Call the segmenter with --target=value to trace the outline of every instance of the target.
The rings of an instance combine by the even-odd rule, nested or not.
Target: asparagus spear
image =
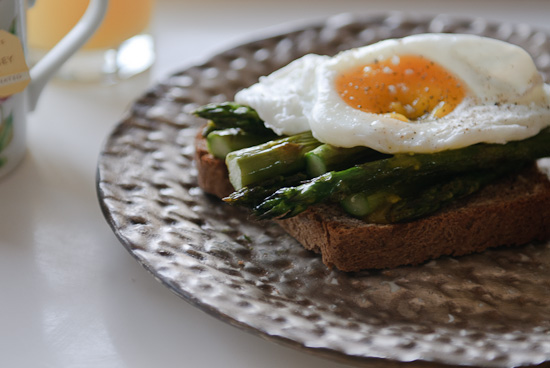
[[[304,154],[314,148],[322,144],[314,138],[310,132],[306,132],[291,136],[270,141],[259,145],[246,148],[229,153],[226,157],[226,163],[229,173],[229,178],[235,189],[239,190],[243,187],[263,181],[279,175],[288,175],[299,171],[305,169],[305,159]]]
[[[380,223],[394,223],[412,220],[434,212],[455,199],[464,197],[477,191],[490,182],[501,176],[507,171],[511,172],[514,170],[500,170],[492,171],[488,170],[461,175],[450,180],[441,182],[431,186],[421,192],[416,196],[409,196],[393,204],[383,211],[379,212],[375,211],[366,217],[367,220]]]
[[[358,146],[356,147],[346,148],[333,146],[329,144],[323,144],[318,147],[306,153],[306,170],[310,177],[315,177],[323,174],[329,171],[340,170],[351,166],[357,163],[371,161],[388,156],[367,147]]]
[[[400,154],[393,157],[363,164],[341,171],[329,172],[308,181],[298,186],[281,188],[255,208],[256,215],[261,218],[290,217],[302,212],[311,205],[327,200],[334,201],[340,201],[347,195],[368,190],[373,192],[391,183],[397,183],[428,176],[456,174],[474,170],[488,170],[501,165],[507,165],[513,162],[527,162],[543,157],[550,156],[550,128],[546,128],[535,136],[525,140],[510,142],[506,144],[478,144],[459,149],[443,151],[431,154]]]
[[[352,194],[345,197],[340,203],[344,210],[349,214],[355,217],[362,218],[366,218],[376,212],[382,212],[382,209],[387,209],[392,205],[402,200],[398,190],[394,191],[388,190],[380,190],[373,193],[366,191]]]
[[[227,197],[222,199],[229,204],[237,203],[242,206],[253,208],[263,201],[266,197],[272,194],[281,187],[298,185],[301,182],[307,179],[307,175],[303,172],[299,172],[289,176],[283,176],[281,175],[273,177],[254,186],[246,186],[232,193]]]
[[[214,131],[219,130],[216,125],[212,120],[209,120],[206,125],[203,129],[202,131],[202,135],[203,137],[207,137],[208,135],[209,134]]]
[[[434,212],[454,200],[474,193],[490,182],[503,175],[513,172],[522,167],[524,163],[516,163],[499,167],[494,170],[474,171],[449,178],[445,178],[434,183],[429,184],[422,182],[412,184],[392,186],[374,193],[360,192],[347,197],[340,203],[347,212],[355,217],[359,217],[369,222],[383,224],[400,222],[412,220]]]
[[[240,128],[227,128],[229,129],[216,130],[209,133],[206,138],[207,147],[209,152],[214,156],[218,158],[225,159],[227,154],[230,152],[264,143],[277,137],[274,133],[268,134],[259,134],[245,131]]]
[[[211,121],[210,126],[206,133],[208,133],[214,129],[239,128],[250,132],[261,133],[273,132],[263,124],[264,123],[255,110],[249,107],[232,102],[223,102],[225,103],[213,104],[208,104],[199,108],[192,113],[195,115],[207,119]]]

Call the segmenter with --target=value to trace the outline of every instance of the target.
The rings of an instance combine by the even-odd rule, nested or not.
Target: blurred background
[[[264,36],[268,33],[302,21],[313,21],[324,17],[341,13],[360,13],[399,12],[436,15],[445,14],[456,16],[479,17],[490,20],[532,24],[549,29],[550,2],[543,0],[464,0],[460,1],[446,0],[341,0],[337,1],[325,0],[280,0],[276,1],[262,0],[236,0],[229,3],[222,0],[157,0],[157,6],[161,11],[165,6],[175,10],[161,19],[155,18],[153,28],[161,37],[157,39],[159,52],[158,69],[176,70],[184,63],[199,59],[214,52],[247,39]],[[166,29],[174,23],[189,31],[176,34]],[[186,57],[181,61],[182,52]]]

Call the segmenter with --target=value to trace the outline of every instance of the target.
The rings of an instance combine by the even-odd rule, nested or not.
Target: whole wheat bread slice
[[[547,174],[541,171],[540,162],[516,175],[510,176],[488,185],[478,192],[431,215],[411,222],[386,225],[370,224],[346,215],[337,205],[317,205],[292,218],[275,221],[307,249],[320,253],[325,264],[343,271],[389,268],[404,265],[414,265],[446,255],[457,256],[482,251],[490,247],[521,245],[550,238],[550,184]],[[221,198],[226,196],[233,191],[224,161],[216,158],[208,153],[204,138],[197,136],[195,158],[198,171],[198,184],[204,191]]]

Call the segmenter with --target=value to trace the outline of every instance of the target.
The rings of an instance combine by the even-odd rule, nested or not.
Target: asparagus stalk
[[[334,170],[341,170],[357,163],[370,161],[382,158],[388,156],[366,147],[359,146],[355,147],[347,148],[333,146],[329,144],[323,144],[318,147],[305,154],[306,160],[306,170],[310,177],[315,177]]]
[[[306,173],[300,172],[289,176],[279,176],[273,177],[257,185],[244,187],[232,193],[227,197],[223,198],[224,201],[230,204],[238,203],[239,205],[251,208],[255,207],[260,203],[268,196],[272,194],[281,187],[298,185],[301,182],[307,179]]]
[[[375,211],[367,216],[366,220],[377,223],[393,223],[413,220],[434,212],[457,198],[462,198],[477,191],[490,182],[501,176],[506,172],[512,172],[512,168],[518,165],[511,165],[505,170],[498,170],[492,171],[488,170],[461,175],[450,180],[441,182],[433,185],[422,191],[416,196],[408,196],[394,203],[381,211]]]
[[[389,158],[358,165],[345,170],[330,172],[312,179],[298,186],[281,188],[254,209],[256,214],[259,218],[290,217],[302,212],[311,205],[325,201],[341,201],[345,196],[363,191],[375,191],[392,183],[405,183],[412,179],[417,180],[423,177],[449,175],[462,173],[475,170],[489,170],[500,165],[508,165],[513,162],[527,162],[543,157],[550,156],[550,128],[546,128],[535,136],[525,140],[510,142],[506,144],[478,144],[459,149],[443,151],[431,154],[417,154],[413,155],[401,154]]]
[[[210,126],[206,133],[208,133],[214,129],[239,128],[250,132],[261,133],[273,132],[263,124],[264,123],[255,110],[249,107],[232,102],[226,102],[218,104],[208,104],[197,109],[192,113],[196,116],[204,118],[210,121]]]
[[[208,135],[209,134],[214,131],[219,130],[215,124],[212,120],[209,120],[206,125],[203,129],[202,131],[202,135],[203,137],[207,137]]]
[[[362,192],[348,196],[341,202],[342,206],[350,215],[361,218],[368,222],[382,224],[410,221],[432,213],[441,208],[455,199],[464,197],[477,191],[490,182],[503,175],[513,172],[522,167],[524,163],[516,163],[499,167],[494,170],[476,171],[440,180],[434,183],[429,184],[422,182],[412,184],[392,186],[374,193]]]
[[[363,192],[355,193],[345,197],[340,203],[343,209],[349,214],[355,217],[362,218],[367,218],[367,216],[371,215],[377,211],[379,212],[402,200],[401,196],[396,192],[381,190],[373,193],[367,192]]]
[[[270,141],[259,145],[246,148],[229,153],[226,157],[226,164],[228,168],[230,181],[236,190],[242,189],[242,187],[258,183],[280,175],[288,175],[299,171],[305,169],[305,153],[322,144],[314,138],[310,131],[292,136]]]
[[[274,133],[268,134],[259,134],[245,131],[240,128],[227,128],[229,129],[216,130],[209,133],[206,138],[207,147],[209,152],[214,156],[221,159],[225,159],[228,153],[234,151],[244,148],[253,146],[264,143],[277,137]]]

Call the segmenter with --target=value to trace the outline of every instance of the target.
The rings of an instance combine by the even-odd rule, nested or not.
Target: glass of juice
[[[69,80],[84,81],[99,81],[115,83],[145,71],[152,65],[155,57],[153,39],[148,30],[154,6],[154,0],[110,0],[107,13],[101,26],[91,39],[85,44],[83,48],[68,61],[58,73],[58,77]],[[29,56],[30,62],[37,60],[56,44],[76,23],[86,10],[89,0],[37,0],[27,13]]]

